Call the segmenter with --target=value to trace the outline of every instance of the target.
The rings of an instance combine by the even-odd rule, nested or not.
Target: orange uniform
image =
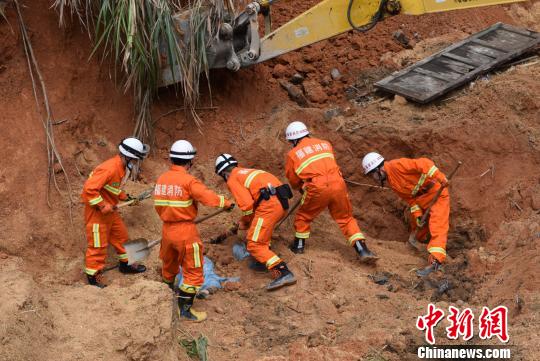
[[[254,210],[254,204],[259,198],[261,188],[266,188],[270,184],[275,188],[282,184],[275,176],[262,170],[250,169],[235,167],[232,171],[227,181],[227,184],[237,203],[238,207],[242,210],[243,216],[240,222],[240,229],[247,229],[249,224],[249,229],[247,235],[247,251],[259,262],[265,264],[269,270],[280,263],[281,259],[273,252],[269,248],[274,227],[279,220],[285,215],[285,211],[278,200],[277,196],[271,196],[269,200],[262,200]]]
[[[407,202],[410,208],[412,230],[416,230],[416,218],[421,217],[440,187],[440,182],[446,182],[446,177],[434,164],[430,159],[424,158],[414,159],[402,158],[385,162],[384,167],[389,185],[397,195]],[[448,189],[444,189],[436,203],[431,208],[429,219],[429,232],[431,235],[431,239],[427,247],[428,252],[441,263],[446,259],[446,251],[447,235],[449,227],[450,200]],[[427,236],[427,230],[418,238],[425,239]]]
[[[337,222],[349,245],[353,246],[356,241],[366,239],[352,215],[352,207],[346,185],[336,162],[332,146],[328,141],[307,137],[300,140],[298,144],[286,155],[286,175],[293,189],[303,189],[303,196],[300,207],[295,217],[294,226],[296,231],[295,238],[306,239],[310,237],[310,224],[324,209],[328,208],[333,219]]]
[[[123,245],[128,239],[128,233],[126,227],[117,211],[105,214],[100,211],[99,207],[108,204],[112,206],[116,205],[118,201],[127,199],[127,194],[119,188],[125,173],[125,169],[121,159],[118,155],[99,165],[90,175],[84,185],[81,196],[86,208],[84,212],[87,242],[85,273],[92,276],[104,268],[107,252],[107,247],[109,243],[115,248],[118,259],[122,262],[129,261]]]
[[[154,203],[156,211],[163,222],[160,256],[163,262],[162,275],[165,282],[172,283],[181,265],[183,276],[183,283],[179,288],[186,292],[195,293],[204,282],[203,267],[203,245],[194,221],[198,212],[197,202],[207,206],[218,207],[231,207],[231,202],[216,194],[188,172],[184,166],[172,165],[169,171],[162,174],[157,180],[154,192]]]

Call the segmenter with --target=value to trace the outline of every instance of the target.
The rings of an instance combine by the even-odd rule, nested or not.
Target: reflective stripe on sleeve
[[[193,200],[191,199],[184,201],[163,200],[156,200],[158,199],[154,200],[154,205],[157,206],[170,207],[183,208],[191,206],[193,204]]]
[[[435,166],[432,166],[429,170],[427,174],[429,178],[433,177],[434,173],[439,169],[434,165]]]
[[[418,205],[414,205],[410,208],[410,212],[413,213],[418,212],[416,211],[421,211],[421,209]]]
[[[412,192],[412,196],[414,197],[420,189],[424,183],[427,177],[427,174],[422,174],[419,179],[418,183],[417,184],[414,188]]]
[[[253,237],[253,241],[256,242],[257,242],[259,237],[260,231],[262,227],[264,219],[263,218],[259,218],[258,217],[257,222],[254,232]]]
[[[253,214],[253,210],[251,209],[252,210],[242,211],[242,213],[245,217],[246,216]]]
[[[105,189],[111,193],[115,195],[119,195],[121,192],[122,191],[118,188],[113,187],[107,184],[107,185],[104,186]]]
[[[334,154],[328,152],[322,153],[313,156],[304,161],[294,172],[298,175],[308,166],[312,163],[318,160],[325,158],[334,158]]]
[[[244,186],[247,188],[249,188],[251,184],[251,183],[256,176],[262,173],[264,173],[264,171],[260,170],[256,170],[249,174],[249,175],[246,179],[244,183]]]
[[[99,224],[95,223],[93,225],[93,236],[94,248],[100,248],[101,246],[99,230]]]
[[[103,201],[103,199],[100,194],[100,196],[97,197],[93,199],[89,200],[89,204],[92,206],[93,206]]]
[[[220,196],[222,195],[218,196],[220,200],[220,202],[219,207],[222,208],[223,208],[225,204],[225,200],[224,196]]]

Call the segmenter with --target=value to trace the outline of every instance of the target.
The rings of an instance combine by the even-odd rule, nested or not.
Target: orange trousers
[[[417,236],[418,241],[423,241],[430,237],[427,249],[430,254],[430,258],[433,257],[443,264],[446,258],[446,250],[447,238],[449,227],[450,201],[448,190],[446,188],[433,206],[432,206],[428,220],[428,227],[424,227]],[[432,191],[416,199],[416,202],[424,213],[427,208],[436,191]],[[415,231],[417,227],[415,217],[411,215],[411,231]]]
[[[340,178],[325,182],[311,183],[304,188],[304,197],[295,217],[294,227],[296,232],[294,237],[302,239],[307,239],[310,235],[310,223],[324,210],[328,208],[332,217],[338,224],[342,233],[346,237],[348,245],[353,246],[356,240],[360,240],[365,238],[352,214],[352,207],[345,182]]]
[[[128,239],[128,234],[127,229],[120,215],[116,211],[106,215],[102,214],[96,207],[85,206],[85,221],[86,223],[85,230],[87,241],[87,247],[85,261],[86,265],[85,272],[90,275],[94,275],[104,268],[107,255],[107,247],[109,243],[115,248],[119,261],[124,262],[128,261],[126,252],[123,245]]]
[[[270,250],[271,239],[275,225],[282,219],[286,213],[283,209],[279,201],[276,196],[272,196],[268,201],[262,201],[256,209],[249,229],[247,233],[247,250],[257,261],[266,265],[267,269],[271,269],[282,261],[275,253]]]
[[[183,282],[179,289],[189,293],[194,293],[202,286],[204,281],[203,266],[203,253],[204,249],[197,229],[195,223],[191,222],[164,222],[162,230],[162,237],[160,251],[160,258],[163,264],[162,269],[162,276],[165,282],[172,283],[179,271],[180,265],[182,269]]]

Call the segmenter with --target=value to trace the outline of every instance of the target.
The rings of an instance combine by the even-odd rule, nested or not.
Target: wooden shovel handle
[[[275,230],[278,230],[282,224],[296,209],[300,204],[302,200],[302,197],[300,197],[296,203],[289,209],[289,211],[286,215],[278,224],[275,228]]]
[[[216,216],[222,213],[228,209],[223,208],[221,209],[216,211],[210,214],[199,218],[194,221],[195,224],[198,224]]]

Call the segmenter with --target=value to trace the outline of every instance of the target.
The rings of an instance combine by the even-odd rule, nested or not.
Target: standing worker
[[[354,247],[362,262],[369,263],[375,262],[378,258],[370,251],[365,243],[365,238],[352,214],[352,207],[345,182],[337,165],[331,144],[327,141],[312,138],[305,124],[299,121],[293,121],[286,129],[286,139],[294,148],[287,153],[285,170],[287,177],[293,189],[298,189],[302,194],[301,205],[295,217],[294,225],[296,233],[294,242],[289,248],[295,253],[303,253],[306,241],[310,235],[310,224],[324,209],[328,208],[332,217],[338,224],[347,241],[348,245]]]
[[[425,158],[411,159],[403,158],[386,161],[379,153],[371,152],[364,156],[362,164],[365,175],[372,174],[374,179],[383,186],[385,181],[390,185],[391,189],[410,206],[411,229],[414,233],[419,226],[425,227],[416,233],[419,241],[428,241],[427,250],[429,254],[428,262],[436,270],[445,261],[447,237],[449,226],[450,200],[447,187],[448,183],[446,176],[437,168],[432,160]],[[420,224],[422,216],[440,187],[445,188],[431,209],[428,220],[429,227]]]
[[[107,247],[109,243],[115,248],[119,262],[119,271],[123,273],[140,273],[145,271],[146,267],[142,265],[128,265],[127,255],[123,245],[128,239],[128,233],[125,225],[116,208],[118,201],[124,201],[132,199],[124,191],[120,189],[122,180],[126,174],[126,168],[130,171],[138,168],[139,164],[148,154],[149,147],[136,138],[131,137],[123,140],[118,146],[119,154],[96,167],[87,180],[84,185],[81,197],[85,206],[84,214],[85,218],[87,243],[85,271],[89,284],[102,288],[106,286],[103,282],[102,276],[107,254]]]
[[[288,185],[283,185],[274,175],[261,170],[242,168],[238,166],[237,160],[229,154],[222,154],[217,157],[215,167],[216,174],[220,175],[225,180],[239,207],[243,211],[243,216],[239,222],[239,230],[249,229],[247,233],[247,250],[258,262],[264,265],[272,274],[273,280],[267,286],[268,291],[296,283],[296,279],[294,275],[288,268],[286,263],[269,248],[273,231],[277,222],[284,217],[288,208],[288,200],[292,195]]]
[[[181,265],[182,269],[183,281],[178,291],[178,306],[180,318],[198,322],[205,320],[207,316],[205,312],[199,312],[191,308],[197,292],[203,284],[204,280],[203,267],[203,246],[196,226],[194,222],[198,212],[198,201],[206,206],[217,207],[233,210],[234,204],[210,190],[200,181],[188,173],[197,152],[190,142],[183,140],[178,140],[171,146],[169,157],[172,164],[169,170],[161,175],[157,180],[154,192],[154,202],[156,211],[163,222],[160,256],[163,263],[162,270],[163,281],[168,284],[170,288],[174,290],[173,283]]]

